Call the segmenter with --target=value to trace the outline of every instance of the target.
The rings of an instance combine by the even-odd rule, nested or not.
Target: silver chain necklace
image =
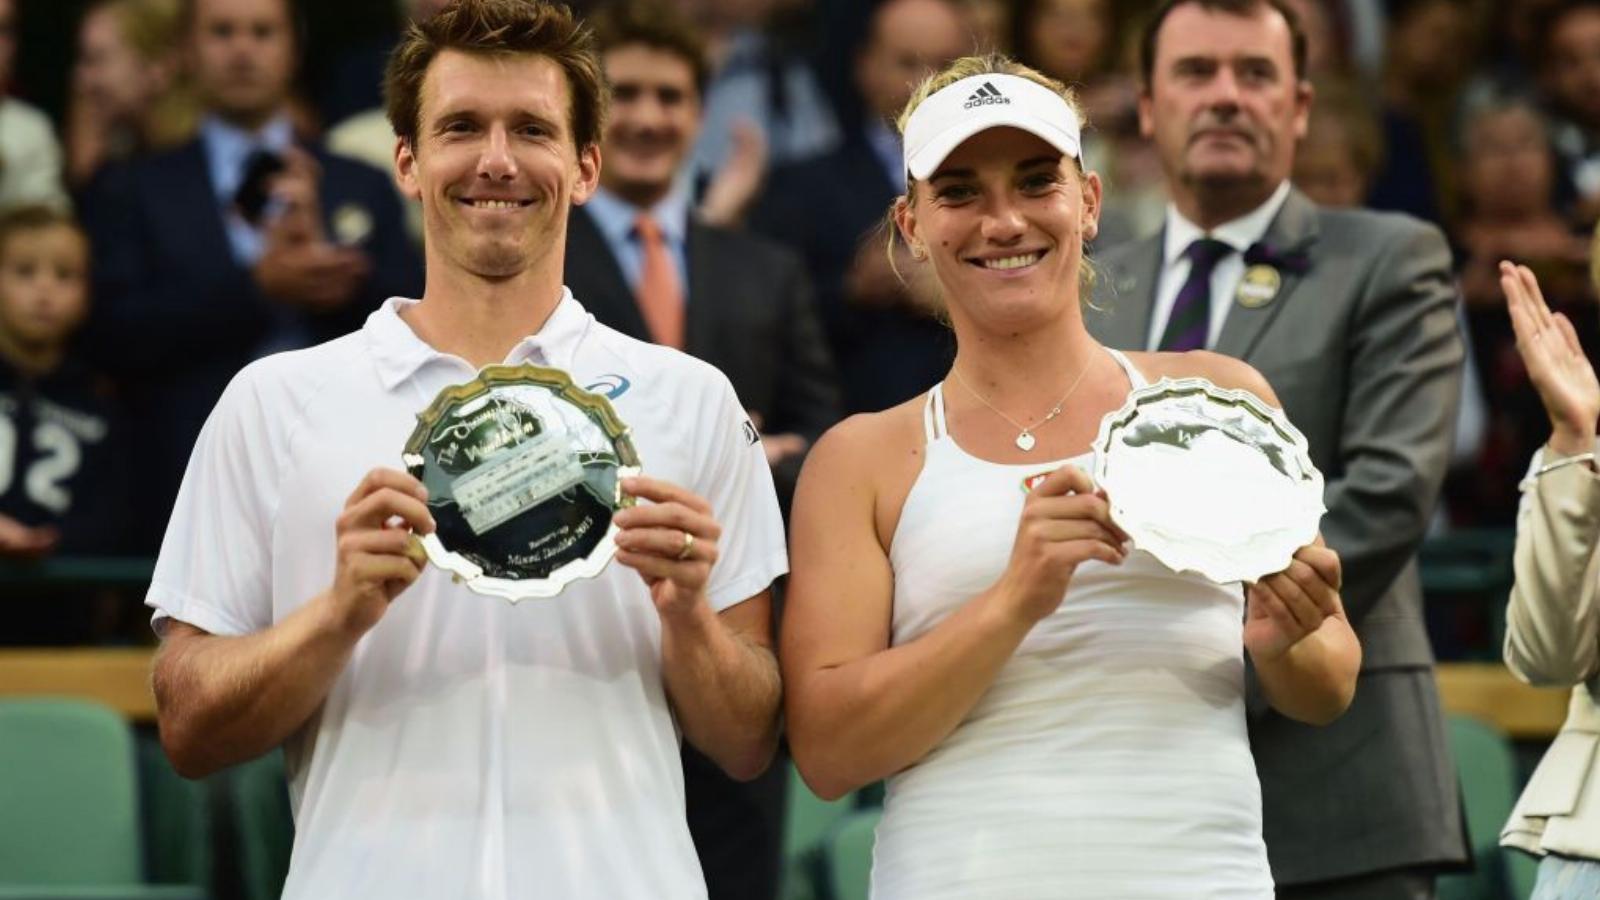
[[[1063,406],[1080,384],[1091,366],[1095,357],[1091,356],[1067,390],[1044,417],[1032,428],[1023,425],[1012,418],[989,401],[968,383],[958,368],[952,366],[952,372],[963,387],[984,405],[1003,419],[1020,430],[1013,443],[1024,452],[1031,451],[1036,444],[1034,432],[1061,414]]]

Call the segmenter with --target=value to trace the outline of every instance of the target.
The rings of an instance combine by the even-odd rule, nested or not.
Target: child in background
[[[121,534],[120,480],[109,438],[113,429],[110,403],[103,388],[69,352],[71,339],[88,311],[88,242],[71,216],[48,207],[27,206],[0,213],[0,560],[38,557],[50,554],[104,554],[117,552]]]

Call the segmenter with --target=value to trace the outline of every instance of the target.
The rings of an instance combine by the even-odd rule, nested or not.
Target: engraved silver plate
[[[605,397],[578,388],[563,370],[524,365],[486,367],[471,381],[444,389],[419,417],[402,457],[407,470],[426,485],[437,530],[419,539],[430,560],[476,592],[513,601],[555,596],[573,581],[598,575],[615,554],[613,514],[634,501],[621,492],[620,480],[641,470],[628,430]]]
[[[1283,414],[1247,391],[1221,388],[1202,378],[1165,379],[1132,392],[1124,406],[1103,418],[1095,444],[1095,480],[1109,498],[1112,518],[1130,535],[1136,548],[1146,550],[1174,571],[1194,571],[1218,583],[1253,581],[1286,568],[1296,550],[1314,541],[1323,512],[1324,477],[1311,462],[1305,438]]]

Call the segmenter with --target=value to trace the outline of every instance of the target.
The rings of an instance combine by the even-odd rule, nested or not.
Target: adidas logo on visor
[[[963,106],[964,110],[980,106],[989,105],[1008,105],[1012,102],[989,82],[985,82],[981,87],[970,96]]]

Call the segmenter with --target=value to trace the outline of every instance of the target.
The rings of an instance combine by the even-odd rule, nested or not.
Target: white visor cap
[[[1059,94],[1031,80],[1013,75],[992,73],[972,76],[953,83],[927,97],[913,112],[903,136],[905,168],[909,179],[926,180],[952,151],[971,136],[990,128],[1013,127],[1035,135],[1073,159],[1081,158],[1081,123],[1078,116]]]

